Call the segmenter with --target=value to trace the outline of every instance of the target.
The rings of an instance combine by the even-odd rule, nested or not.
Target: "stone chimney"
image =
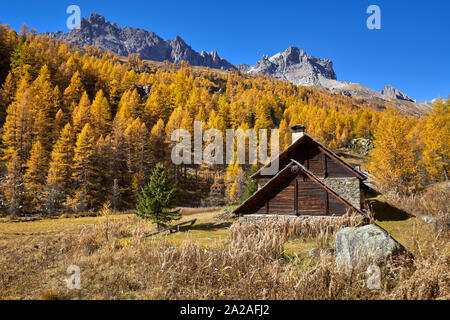
[[[305,135],[305,126],[298,124],[291,127],[292,133],[292,144],[294,143],[303,136]]]

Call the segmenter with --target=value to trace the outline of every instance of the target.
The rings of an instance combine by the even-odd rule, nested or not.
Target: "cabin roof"
[[[235,214],[239,214],[249,212],[254,209],[260,200],[265,201],[270,192],[274,186],[278,183],[284,178],[298,174],[291,170],[295,166],[297,166],[299,170],[303,172],[312,180],[318,184],[327,191],[334,196],[348,207],[353,210],[361,214],[365,217],[367,217],[365,213],[340,196],[336,191],[327,186],[316,176],[309,170],[305,168],[302,164],[292,159],[291,158],[291,162],[284,168],[280,171],[260,189],[245,201],[237,208],[233,211]]]
[[[355,175],[358,179],[363,180],[367,179],[367,176],[362,172],[356,169],[348,163],[340,158],[339,156],[329,149],[322,144],[317,141],[307,134],[306,133],[287,148],[277,155],[276,157],[263,167],[261,168],[250,177],[253,179],[257,179],[263,177],[261,173],[263,168],[270,167],[273,161],[279,161],[285,159],[289,157],[289,153],[299,147],[307,141],[309,141],[316,145],[322,151],[331,158],[335,159],[335,160],[349,171]]]

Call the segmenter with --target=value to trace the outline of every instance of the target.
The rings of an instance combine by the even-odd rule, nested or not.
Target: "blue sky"
[[[56,1],[3,1],[0,5],[0,21],[18,30],[23,22],[40,32],[61,30],[66,32],[66,8],[73,3],[81,8],[82,18],[94,12],[104,15],[110,22],[116,22],[122,27],[127,25],[152,31],[166,39],[172,39],[178,34],[195,50],[218,51],[219,55],[234,64],[244,63],[253,64],[264,54],[270,56],[293,45],[305,50],[308,54],[333,60],[338,80],[361,83],[378,91],[389,83],[421,102],[441,96],[446,98],[450,92],[450,0],[431,0],[427,1],[399,0],[382,1],[378,0],[314,1],[255,1],[251,0],[205,1],[103,1],[60,0]],[[374,4],[381,8],[381,30],[369,30],[366,26],[366,21],[369,16],[366,12],[367,7]]]

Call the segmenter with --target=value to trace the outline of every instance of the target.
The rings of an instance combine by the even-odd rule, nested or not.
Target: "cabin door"
[[[296,197],[295,202],[296,206],[295,210],[298,215],[328,215],[328,195],[326,190],[316,183],[306,178],[301,177],[296,179]]]

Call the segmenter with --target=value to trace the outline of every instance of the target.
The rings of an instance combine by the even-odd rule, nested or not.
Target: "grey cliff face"
[[[386,85],[380,92],[383,97],[387,98],[391,98],[408,101],[413,102],[415,101],[402,92],[394,87],[390,85]]]
[[[336,80],[336,75],[333,69],[332,61],[316,57],[310,56],[303,50],[291,46],[283,52],[277,54],[271,57],[263,56],[255,65],[248,68],[245,67],[240,70],[244,71],[246,68],[248,73],[253,74],[263,74],[274,78],[291,82],[297,85],[317,86],[321,86],[324,79]]]
[[[249,71],[247,70],[249,70],[251,66],[247,64],[239,64],[235,66],[237,67],[237,69],[242,72],[246,72],[245,73]]]
[[[58,32],[48,33],[53,39],[64,40],[76,45],[83,46],[85,45],[96,46],[104,50],[109,50],[121,56],[127,56],[133,54],[140,54],[142,59],[158,61],[163,61],[167,60],[174,63],[182,61],[187,61],[194,66],[201,66],[227,70],[236,69],[233,65],[226,60],[219,57],[216,51],[209,53],[203,51],[199,53],[194,50],[188,45],[178,36],[173,40],[165,40],[154,33],[137,28],[132,28],[128,27],[120,28],[118,24],[107,22],[103,16],[96,14],[92,14],[86,19],[81,19],[80,29],[74,29],[67,33]]]

